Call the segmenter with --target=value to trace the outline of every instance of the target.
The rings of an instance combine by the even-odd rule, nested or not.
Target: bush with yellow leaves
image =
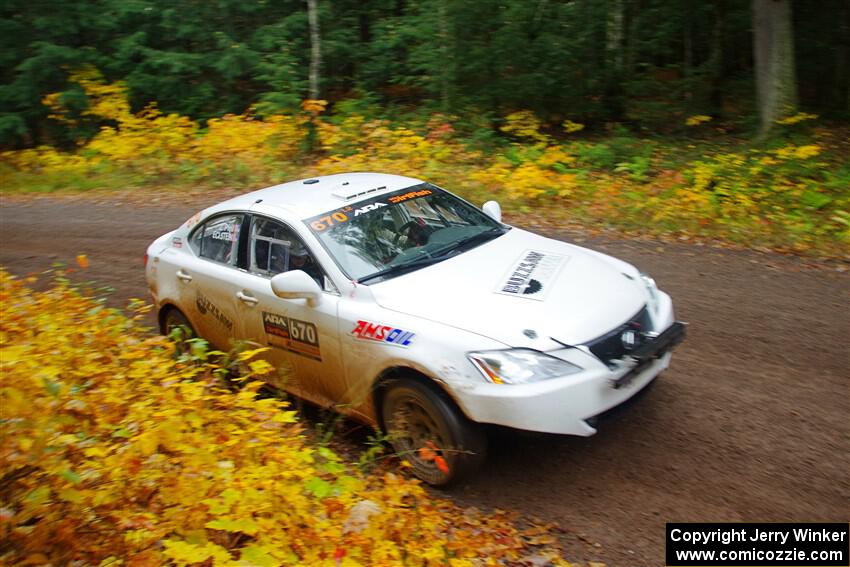
[[[846,255],[850,242],[850,169],[846,164],[847,145],[840,134],[797,135],[798,141],[780,147],[739,149],[735,142],[678,148],[677,144],[633,138],[628,132],[614,128],[608,138],[598,141],[567,141],[584,128],[582,124],[564,119],[560,133],[546,126],[532,111],[520,110],[507,115],[500,129],[511,141],[493,141],[485,151],[473,149],[475,140],[462,138],[455,128],[460,118],[435,114],[420,122],[400,123],[343,110],[339,115],[326,115],[327,101],[305,100],[299,114],[258,117],[250,112],[210,119],[204,126],[184,116],[164,115],[152,104],[132,114],[125,84],[105,82],[95,69],[82,69],[70,77],[85,90],[90,107],[79,116],[71,116],[57,94],[44,99],[56,120],[68,122],[84,119],[100,122],[101,130],[72,153],[45,146],[0,154],[0,186],[14,190],[174,184],[230,185],[254,188],[300,177],[354,171],[381,171],[427,179],[477,202],[499,197],[512,201],[507,208],[565,210],[584,221],[664,234],[718,238],[741,243],[838,256]],[[802,113],[779,121],[788,134],[818,117]],[[693,115],[685,121],[693,132],[713,122],[708,115]]]
[[[418,483],[391,473],[371,477],[348,465],[329,448],[307,443],[295,414],[275,398],[258,399],[255,377],[270,370],[268,363],[253,358],[258,351],[245,351],[231,359],[244,370],[242,389],[226,389],[218,376],[227,370],[199,351],[176,358],[174,346],[164,338],[147,335],[133,319],[77,292],[63,277],[47,292],[35,292],[0,268],[0,300],[4,307],[0,334],[0,564],[107,565],[145,566],[164,565],[399,565],[403,564],[464,566],[512,564],[532,554],[555,565],[565,565],[544,526],[519,530],[505,513],[484,515],[430,496]]]

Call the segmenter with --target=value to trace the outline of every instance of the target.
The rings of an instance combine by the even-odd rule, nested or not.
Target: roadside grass
[[[527,213],[545,217],[554,223],[564,219],[591,227],[603,227],[674,239],[703,239],[802,254],[846,258],[850,252],[850,134],[846,127],[825,127],[812,115],[802,113],[785,121],[771,140],[756,143],[732,134],[706,116],[690,117],[673,136],[636,135],[619,125],[604,134],[583,132],[583,125],[567,120],[558,129],[541,122],[528,110],[506,115],[498,133],[460,117],[437,114],[398,115],[393,121],[381,118],[378,109],[342,103],[327,113],[325,101],[305,101],[301,112],[290,116],[231,115],[200,125],[185,117],[160,114],[153,105],[132,115],[122,86],[105,84],[97,75],[77,76],[94,108],[87,117],[111,124],[70,153],[48,146],[0,154],[0,194],[162,189],[178,192],[223,188],[249,190],[303,177],[351,171],[379,171],[427,179],[479,204],[496,198],[515,219]],[[58,120],[73,120],[53,97],[50,102]]]

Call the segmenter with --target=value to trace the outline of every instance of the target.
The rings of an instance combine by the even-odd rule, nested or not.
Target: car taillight
[[[144,255],[144,267],[146,268],[148,261],[148,255],[146,252]]]

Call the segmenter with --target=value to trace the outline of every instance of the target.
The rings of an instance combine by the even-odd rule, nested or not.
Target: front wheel
[[[391,444],[400,457],[411,464],[415,475],[426,483],[436,486],[443,486],[459,480],[473,473],[483,461],[486,453],[486,437],[480,426],[468,420],[444,394],[418,381],[406,378],[392,382],[383,398],[381,410],[384,424]]]

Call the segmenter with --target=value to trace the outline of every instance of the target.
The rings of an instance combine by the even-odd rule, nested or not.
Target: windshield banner
[[[411,187],[391,193],[385,194],[336,209],[304,220],[314,233],[321,233],[338,225],[343,224],[356,217],[379,209],[386,206],[433,194],[435,192],[423,184],[419,186]]]

